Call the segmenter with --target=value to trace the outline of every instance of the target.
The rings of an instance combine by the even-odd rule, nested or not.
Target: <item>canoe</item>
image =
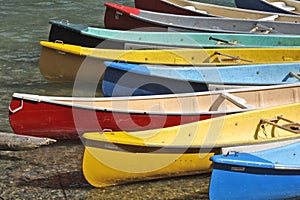
[[[176,14],[198,16],[221,17],[242,19],[263,20],[276,21],[295,22],[299,22],[299,16],[276,13],[265,12],[261,11],[256,11],[249,9],[242,9],[238,8],[212,4],[193,1],[183,0],[135,0],[135,7],[140,9],[157,12]]]
[[[211,158],[214,164],[210,183],[209,194],[211,200],[228,199],[236,200],[241,199],[249,200],[252,199],[263,200],[267,199],[271,200],[280,199],[291,199],[296,197],[300,197],[300,146],[300,141],[294,143],[257,152],[252,153],[238,152],[232,152],[225,155],[216,155]],[[299,123],[298,125],[298,134],[299,132]]]
[[[289,84],[278,86],[255,87],[222,91],[216,91],[195,93],[146,96],[101,98],[83,97],[64,97],[44,96],[28,94],[14,93],[9,108],[9,118],[10,126],[16,134],[59,139],[78,139],[78,136],[87,131],[97,131],[106,129],[110,129],[114,131],[124,130],[129,131],[135,131],[152,129],[173,126],[207,119],[214,117],[257,109],[287,104],[298,102],[300,98],[300,84]]]
[[[223,85],[224,88],[232,86],[254,86],[273,85],[295,83],[300,83],[300,63],[266,64],[239,66],[240,65],[221,67],[203,67],[191,66],[193,67],[181,66],[151,65],[133,64],[122,62],[105,62],[106,68],[102,82],[102,91],[104,96],[158,95],[161,94],[178,93],[199,92],[209,90],[209,85]]]
[[[86,180],[92,185],[96,187],[102,187],[124,183],[177,176],[207,172],[211,170],[211,162],[209,159],[212,155],[220,153],[218,148],[229,146],[256,144],[294,138],[299,138],[299,130],[293,130],[293,123],[300,120],[298,112],[300,108],[300,104],[291,104],[283,106],[275,107],[224,116],[187,124],[167,128],[133,132],[117,132],[113,131],[93,132],[84,133],[82,139],[85,146],[83,161],[83,173]],[[293,120],[288,122],[284,120]]]
[[[109,49],[135,49],[172,48],[215,48],[236,47],[240,48],[247,47],[293,47],[300,46],[300,35],[277,35],[247,34],[232,34],[214,33],[168,32],[157,32],[135,31],[127,31],[115,30],[100,28],[79,24],[74,24],[64,20],[58,21],[50,20],[51,27],[48,40],[51,42],[59,41],[63,41],[63,43],[77,45],[87,47]]]
[[[241,0],[235,0],[235,3],[237,7],[245,9],[249,9],[263,11],[279,13],[291,14],[295,15],[299,15],[300,13],[300,3],[299,1],[289,0],[282,0],[278,1],[276,0],[255,0],[251,1],[251,4],[249,1]]]
[[[222,66],[248,64],[270,63],[285,62],[300,62],[299,54],[300,48],[232,48],[204,49],[189,49],[139,50],[127,50],[105,49],[90,48],[74,45],[41,41],[40,44],[42,45],[39,63],[39,67],[42,75],[47,79],[53,81],[67,82],[76,81],[74,80],[85,82],[98,83],[102,76],[106,67],[103,62],[106,61],[115,61],[119,60],[134,63],[158,64],[175,65],[192,65],[215,66]]]
[[[104,19],[105,28],[121,30],[155,31],[185,31],[208,32],[230,33],[274,34],[279,34],[298,35],[300,32],[300,24],[296,22],[286,22],[254,20],[239,19],[227,18],[207,17],[195,16],[179,15],[164,13],[154,12],[130,7],[118,4],[105,2],[106,9]]]

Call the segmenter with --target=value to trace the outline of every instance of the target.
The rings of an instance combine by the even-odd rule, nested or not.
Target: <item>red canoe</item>
[[[10,125],[16,134],[57,139],[78,139],[81,134],[92,131],[100,131],[105,129],[118,130],[134,131],[166,127],[207,119],[214,115],[213,113],[204,113],[200,115],[199,113],[184,115],[172,113],[168,114],[160,113],[152,113],[124,110],[111,110],[103,108],[95,108],[94,106],[90,106],[94,100],[90,99],[82,100],[88,105],[78,105],[70,98],[58,98],[33,95],[20,94],[14,93],[9,109],[10,111],[9,117]],[[220,115],[218,112],[216,116]]]
[[[104,20],[105,27],[109,29],[145,31],[187,31],[223,33],[232,33],[261,34],[261,30],[270,34],[293,34],[291,35],[299,34],[299,24],[294,22],[298,22],[300,18],[299,16],[281,15],[276,16],[269,14],[261,14],[255,13],[254,15],[249,13],[245,14],[243,11],[241,15],[250,19],[240,18],[238,17],[238,13],[241,14],[241,11],[237,11],[237,14],[233,14],[236,18],[223,17],[193,16],[172,14],[166,13],[156,12],[134,8],[113,3],[105,3],[106,8]],[[228,13],[234,12],[232,11]]]
[[[131,131],[145,130],[173,126],[206,119],[213,117],[245,111],[252,109],[262,108],[298,102],[300,98],[300,84],[287,85],[244,88],[234,89],[223,91],[215,91],[194,93],[147,96],[88,98],[80,97],[56,97],[14,93],[12,99],[9,109],[9,116],[10,124],[15,133],[17,134],[58,139],[77,139],[83,132],[100,131],[104,129]]]
[[[150,22],[149,24],[147,21],[143,21],[135,17],[139,15],[140,15],[141,12],[148,12],[136,8],[120,5],[122,4],[118,4],[107,2],[105,4],[106,8],[104,18],[104,22],[105,28],[111,29],[124,30],[143,29],[146,31],[165,31],[168,29],[164,26],[156,25],[154,25]]]
[[[135,0],[135,7],[140,9],[145,10],[156,12],[167,13],[181,15],[197,16],[212,17],[240,18],[241,19],[255,20],[262,19],[267,20],[269,17],[269,20],[283,21],[287,21],[292,22],[299,21],[299,17],[294,16],[285,14],[280,14],[276,13],[276,18],[273,13],[268,12],[264,11],[261,11],[246,9],[237,8],[233,3],[225,2],[228,6],[209,3],[205,3],[196,1],[184,0]],[[247,0],[241,0],[242,4],[243,2],[247,3]],[[251,5],[251,3],[248,4]]]
[[[140,9],[152,11],[157,12],[169,13],[176,14],[184,15],[197,16],[209,16],[213,17],[214,16],[209,14],[198,12],[193,11],[195,10],[186,9],[182,7],[180,7],[175,4],[173,4],[170,2],[162,0],[135,0],[135,7]]]

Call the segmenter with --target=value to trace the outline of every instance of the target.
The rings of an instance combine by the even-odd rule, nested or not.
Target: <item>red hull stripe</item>
[[[135,8],[131,7],[125,6],[118,4],[107,2],[105,2],[105,6],[113,8],[120,11],[124,13],[137,15],[140,14],[140,9]]]

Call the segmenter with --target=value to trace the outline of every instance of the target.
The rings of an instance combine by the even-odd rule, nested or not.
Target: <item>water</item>
[[[49,1],[43,0],[8,0],[10,1],[0,0],[1,7],[0,12],[0,25],[1,29],[0,34],[0,103],[0,131],[5,132],[12,132],[8,118],[8,109],[12,94],[15,92],[45,95],[64,96],[68,96],[72,95],[73,84],[69,83],[53,83],[46,80],[40,73],[38,65],[40,50],[39,40],[47,40],[50,26],[47,22],[51,19],[59,20],[66,19],[73,23],[86,24],[93,26],[103,27],[103,16],[105,9],[104,0],[72,0],[53,0]],[[207,199],[207,189],[201,189],[201,184],[207,185],[208,178],[204,176],[204,182],[198,183],[199,177],[193,177],[191,178],[160,181],[115,188],[101,190],[88,188],[88,194],[84,197],[97,196],[93,199],[100,199],[115,196],[120,199],[133,192],[134,195],[138,196],[143,194],[144,197],[151,196],[155,199],[156,193],[160,193],[162,199],[170,198],[170,194],[174,194],[174,198],[181,199],[198,199],[202,194],[202,198]],[[18,157],[22,165],[28,162],[21,159],[26,155],[26,153],[5,154],[5,159],[13,165],[14,161],[12,158]],[[114,0],[113,2],[125,5],[133,6],[133,0]],[[51,150],[45,148],[45,150],[35,151],[36,154],[41,156],[49,151],[56,155],[53,149]],[[224,0],[219,0],[214,3],[232,5],[232,1]],[[0,170],[4,173],[7,164]],[[164,190],[165,194],[161,193],[161,188],[165,186]],[[64,150],[60,149],[59,151],[64,151],[67,147],[63,146]],[[203,2],[212,2],[209,0],[203,0]],[[1,154],[1,163],[4,157]],[[137,191],[142,191],[140,195]],[[171,192],[176,190],[177,193]],[[76,146],[72,148],[80,148]],[[19,166],[11,166],[13,168]],[[11,175],[5,174],[9,177]]]
[[[59,20],[66,19],[73,23],[86,24],[93,26],[103,27],[103,16],[105,11],[104,0],[88,0],[84,1],[76,0],[72,1],[66,0],[55,0],[51,1],[35,0],[21,1],[23,0],[12,0],[8,1],[0,0],[1,5],[0,16],[1,19],[0,24],[1,29],[0,34],[0,90],[0,131],[11,131],[8,120],[8,108],[11,96],[14,92],[38,94],[45,95],[51,95],[70,96],[72,93],[72,84],[52,83],[47,81],[40,73],[38,66],[40,49],[39,40],[47,40],[50,26],[47,22],[51,19]],[[130,6],[134,5],[133,0],[114,0],[113,2]],[[232,0],[214,0],[215,3],[232,5]],[[212,0],[201,0],[204,2],[212,2]]]

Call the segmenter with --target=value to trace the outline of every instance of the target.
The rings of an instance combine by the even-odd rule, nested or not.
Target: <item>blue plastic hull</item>
[[[210,84],[217,85],[257,86],[293,83],[299,82],[300,80],[290,75],[290,71],[299,74],[300,72],[300,63],[279,64],[238,66],[214,67],[176,67],[156,65],[143,65],[122,63],[110,62],[105,62],[107,67],[105,71],[102,83],[102,88],[104,96],[124,96],[147,95],[196,92],[207,91]]]
[[[116,96],[128,96],[151,95],[161,94],[184,93],[207,91],[208,89],[207,85],[203,83],[195,83],[186,81],[182,81],[173,79],[162,79],[157,77],[149,76],[145,76],[138,74],[128,72],[111,68],[106,68],[103,79],[102,84],[102,89],[103,95],[107,97]]]
[[[231,171],[230,169],[233,167],[239,168],[237,166],[231,165],[225,167],[216,165],[212,173],[210,189],[210,193],[209,195],[211,200],[223,200],[227,199],[234,200],[245,200],[249,199],[258,200],[285,199],[295,197],[300,197],[300,170],[288,170],[264,169],[252,168],[246,167],[244,172]]]
[[[218,155],[211,157],[213,164],[213,170],[210,183],[209,192],[209,196],[211,200],[221,200],[228,199],[232,200],[239,199],[247,200],[249,199],[262,200],[285,199],[299,197],[300,199],[300,143],[296,142],[289,145],[252,153],[232,153],[225,155]]]

